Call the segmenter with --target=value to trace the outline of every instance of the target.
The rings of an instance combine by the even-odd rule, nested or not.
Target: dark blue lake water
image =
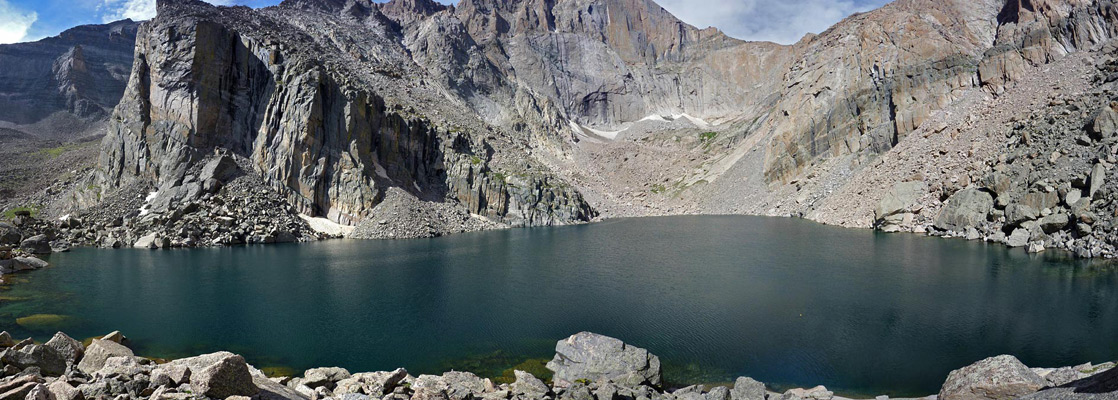
[[[1102,264],[1073,260],[1056,253],[1034,255],[996,245],[829,227],[794,219],[704,216],[616,220],[584,226],[496,231],[425,240],[387,241],[332,241],[310,244],[158,251],[83,249],[51,256],[52,267],[16,276],[10,289],[0,294],[0,329],[45,340],[59,328],[78,338],[120,330],[131,338],[139,355],[175,357],[217,350],[240,352],[257,366],[311,367],[340,365],[354,371],[386,370],[401,366],[416,374],[462,368],[490,376],[530,359],[550,358],[556,341],[584,329],[617,337],[661,356],[669,383],[720,382],[745,374],[778,387],[823,384],[838,392],[904,395],[935,393],[949,371],[994,354],[1012,353],[1031,366],[1058,366],[1118,359],[1118,270]],[[39,318],[17,323],[17,317],[55,313],[63,319]]]

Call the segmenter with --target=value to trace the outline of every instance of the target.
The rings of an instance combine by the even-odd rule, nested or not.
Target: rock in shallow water
[[[645,384],[658,388],[662,382],[660,361],[657,356],[650,354],[647,350],[629,345],[617,339],[588,332],[581,332],[557,343],[555,357],[547,364],[547,368],[555,373],[553,378],[556,387],[566,387],[579,380],[584,379],[592,381],[611,380],[619,384],[630,386]]]

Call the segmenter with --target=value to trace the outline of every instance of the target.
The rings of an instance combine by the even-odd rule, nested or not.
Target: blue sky
[[[660,4],[686,22],[699,27],[716,26],[732,36],[748,40],[767,40],[790,45],[809,32],[818,33],[854,12],[867,11],[885,4],[887,0],[657,0]],[[30,41],[57,34],[70,27],[85,24],[110,22],[121,18],[146,19],[154,15],[155,0],[0,0],[0,43]],[[259,7],[277,4],[281,0],[205,0],[212,3],[226,5],[236,4]],[[455,3],[451,0],[440,0],[446,4]]]

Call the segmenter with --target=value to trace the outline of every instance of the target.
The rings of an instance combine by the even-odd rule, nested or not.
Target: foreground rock
[[[971,365],[951,372],[939,393],[939,400],[1003,400],[1014,399],[1038,391],[1046,386],[1047,382],[1014,357],[1007,354],[983,360]]]
[[[644,349],[628,345],[617,339],[588,332],[583,332],[558,342],[555,357],[547,364],[547,368],[554,371],[555,386],[566,387],[579,380],[600,381],[606,380],[630,387],[641,385],[659,387],[662,383],[660,364],[659,358]]]
[[[823,400],[842,399],[823,386],[788,389],[781,393],[766,390],[764,383],[742,376],[729,387],[696,385],[664,390],[659,359],[645,350],[606,336],[583,332],[557,342],[555,358],[547,365],[554,373],[554,385],[521,369],[513,371],[514,382],[500,384],[469,372],[452,371],[437,375],[412,375],[402,368],[391,371],[352,373],[341,367],[313,368],[296,377],[269,377],[247,363],[242,356],[227,352],[218,352],[159,363],[133,355],[133,351],[111,339],[127,342],[118,331],[93,341],[88,347],[60,332],[44,345],[34,345],[30,339],[16,343],[7,332],[0,332],[0,400],[185,400],[189,399],[284,400],[799,400]],[[996,356],[952,372],[940,393],[939,399],[997,400],[1023,397],[1031,399],[1071,399],[1114,398],[1118,393],[1118,372],[1112,363],[1059,368],[1028,368],[1011,356]]]

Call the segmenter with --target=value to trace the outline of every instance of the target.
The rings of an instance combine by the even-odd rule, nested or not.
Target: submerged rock
[[[657,356],[650,354],[647,350],[629,345],[617,339],[588,332],[582,332],[556,343],[556,356],[545,366],[555,373],[553,379],[557,387],[570,386],[573,382],[584,379],[589,381],[610,380],[622,385],[633,386],[644,384],[658,388],[662,383],[660,360]]]

